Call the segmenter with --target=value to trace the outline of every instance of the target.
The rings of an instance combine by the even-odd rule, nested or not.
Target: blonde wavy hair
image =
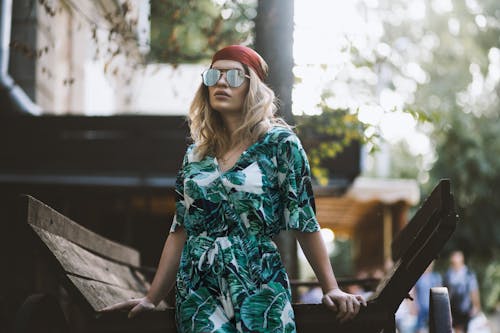
[[[254,143],[273,126],[291,127],[281,118],[276,116],[278,102],[272,89],[265,84],[252,69],[245,65],[243,65],[250,78],[248,91],[244,101],[243,112],[244,119],[241,126],[231,135],[224,126],[223,120],[218,112],[212,109],[209,103],[208,88],[202,83],[198,89],[191,104],[188,115],[188,121],[191,137],[195,144],[195,152],[201,159],[210,154],[219,157],[230,149],[232,140],[236,142],[242,142],[249,139]]]

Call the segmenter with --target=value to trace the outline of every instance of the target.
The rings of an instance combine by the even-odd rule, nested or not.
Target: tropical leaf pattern
[[[292,305],[289,281],[278,250],[271,238],[283,230],[292,229],[304,232],[315,232],[320,229],[315,214],[309,164],[305,153],[297,136],[291,131],[282,127],[274,127],[243,153],[231,169],[221,173],[215,156],[207,156],[201,159],[196,156],[194,145],[189,146],[176,181],[176,213],[170,232],[175,232],[181,225],[185,228],[188,238],[182,253],[176,288],[176,318],[179,332],[296,332]]]

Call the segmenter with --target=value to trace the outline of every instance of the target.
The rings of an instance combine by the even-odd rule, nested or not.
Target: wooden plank
[[[75,275],[102,282],[127,289],[138,291],[140,293],[146,293],[149,286],[143,275],[139,272],[125,265],[110,261],[100,257],[67,240],[61,236],[55,235],[34,225],[30,225],[60,263],[65,272]]]
[[[175,319],[175,308],[168,308],[163,311],[146,311],[131,320],[127,318],[127,313],[123,312],[117,312],[101,313],[97,315],[95,320],[89,321],[87,326],[83,332],[88,333],[177,333]]]
[[[293,304],[294,314],[295,312],[297,331],[300,332],[329,333],[334,332],[350,333],[367,332],[380,332],[382,328],[386,325],[389,314],[374,303],[368,303],[367,308],[362,308],[356,318],[350,321],[341,324],[335,317],[335,313],[328,309],[323,304]]]
[[[380,281],[376,287],[375,291],[374,293],[370,295],[369,300],[372,300],[378,298],[383,291],[389,284],[391,280],[394,276],[396,272],[401,264],[401,261],[397,261],[385,275]]]
[[[409,248],[412,243],[419,232],[419,231],[423,229],[429,218],[439,210],[448,210],[452,208],[448,206],[453,203],[450,194],[450,181],[447,179],[443,179],[433,190],[429,196],[425,200],[409,222],[396,236],[392,244],[393,261],[395,261],[402,257]]]
[[[369,309],[370,305],[359,314],[354,320],[341,324],[335,318],[335,314],[320,304],[293,304],[296,320],[297,332],[331,333],[331,332],[354,333],[364,332],[369,333],[380,332],[390,318],[390,315],[379,309]],[[99,318],[95,325],[97,329],[88,331],[97,333],[104,332],[108,333],[113,332],[119,333],[128,332],[168,332],[173,333],[177,332],[175,325],[175,312],[174,308],[168,308],[163,311],[158,311],[146,312],[137,317],[132,320],[127,320],[124,313],[104,313]]]
[[[31,196],[27,195],[28,207],[27,222],[45,230],[55,235],[58,235],[86,249],[99,254],[104,257],[135,267],[140,267],[140,255],[137,250],[110,240],[81,226],[65,216]]]
[[[77,288],[95,311],[99,311],[108,306],[134,298],[144,297],[144,293],[135,290],[132,290],[111,285],[101,282],[87,279],[70,274],[66,275]],[[154,310],[159,311],[166,310],[169,306],[163,301]]]
[[[374,304],[369,304],[367,308],[362,309],[359,314],[354,320],[344,323],[340,323],[335,317],[334,313],[321,304],[292,304],[296,320],[297,332],[329,333],[333,332],[352,333],[366,332],[371,333],[380,332],[392,315],[380,309],[374,307]],[[129,332],[129,330],[135,332],[149,332],[154,327],[160,330],[154,332],[177,332],[175,328],[175,309],[170,306],[162,310],[149,312],[142,314],[133,320],[128,320],[124,317],[124,313],[103,313],[98,322],[100,330],[96,330],[96,332]],[[134,330],[131,325],[136,325]]]

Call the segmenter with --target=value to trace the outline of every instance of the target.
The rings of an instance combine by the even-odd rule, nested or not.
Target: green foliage
[[[318,145],[308,151],[308,156],[311,167],[312,174],[319,184],[323,185],[327,185],[329,176],[328,171],[322,164],[325,159],[334,157],[341,152],[350,144],[354,141],[365,143],[372,143],[372,147],[380,135],[375,131],[370,135],[366,135],[367,131],[371,126],[360,121],[356,111],[352,111],[348,109],[334,109],[330,107],[326,101],[331,96],[331,92],[325,92],[321,97],[321,101],[318,105],[322,108],[322,113],[318,115],[304,115],[297,118],[298,131],[300,135],[309,136],[314,136],[320,139]]]
[[[351,240],[347,239],[334,239],[334,250],[330,257],[331,263],[336,275],[342,277],[353,276],[355,272],[354,271],[352,253],[352,244]]]
[[[487,312],[492,312],[496,311],[498,306],[500,306],[500,262],[499,257],[500,251],[494,254],[493,258],[489,258],[475,254],[467,259],[467,266],[471,268],[476,274],[479,283],[481,307]]]
[[[422,191],[425,196],[440,178],[447,177],[451,180],[461,222],[447,248],[458,247],[468,254],[483,258],[492,258],[500,246],[500,224],[498,218],[500,211],[500,142],[498,134],[500,130],[500,87],[497,70],[499,64],[500,2],[492,0],[476,1],[451,0],[449,8],[443,1],[424,1],[424,15],[417,19],[411,18],[411,8],[415,2],[408,0],[382,0],[377,10],[388,15],[384,20],[384,42],[392,47],[386,63],[398,73],[408,76],[404,69],[409,62],[417,63],[425,73],[425,79],[418,83],[411,109],[420,110],[417,116],[432,119],[431,140],[435,147],[437,159],[430,173],[430,180]],[[399,168],[414,172],[413,167],[404,161],[409,156],[404,153],[396,157],[399,161]],[[394,17],[394,12],[409,13],[407,18]]]
[[[498,220],[500,213],[500,172],[500,167],[500,123],[497,118],[477,117],[457,111],[457,113],[450,115],[449,122],[435,137],[437,144],[436,149],[438,158],[431,172],[432,179],[447,177],[451,178],[453,190],[461,219],[461,223],[454,236],[450,245],[458,247],[469,253],[476,253],[491,257],[495,249],[500,249],[500,224]]]
[[[467,2],[454,0],[452,10],[440,13],[430,10],[421,27],[421,35],[438,42],[432,50],[432,56],[420,62],[422,67],[429,74],[429,83],[420,86],[416,94],[415,107],[423,109],[434,116],[434,126],[431,138],[435,145],[437,160],[431,171],[430,187],[443,177],[451,178],[461,223],[448,246],[461,248],[467,253],[491,259],[494,252],[500,248],[500,224],[498,223],[500,195],[500,142],[499,82],[495,79],[492,71],[498,61],[491,56],[495,47],[498,52],[500,29],[498,14],[500,10],[500,4],[496,1]],[[478,23],[483,19],[487,22],[484,26]]]
[[[410,151],[410,147],[406,141],[402,140],[394,144],[389,147],[390,163],[390,171],[391,177],[406,179],[417,179],[423,181],[427,180],[428,176],[427,172],[429,166],[427,165],[425,156],[421,153],[416,155]]]
[[[256,15],[257,0],[201,0],[197,1],[191,0],[163,0],[161,1],[151,1],[151,49],[150,58],[154,61],[172,63],[187,63],[198,62],[209,59],[217,50],[226,45],[243,43],[248,44],[252,42],[253,36],[253,20]]]
[[[483,288],[482,293],[484,301],[485,308],[489,311],[495,310],[500,304],[500,261],[496,260],[488,264],[485,270],[485,276],[483,280]]]

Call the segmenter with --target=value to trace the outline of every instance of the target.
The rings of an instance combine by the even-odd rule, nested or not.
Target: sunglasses
[[[230,87],[235,88],[241,86],[244,82],[245,78],[250,78],[250,76],[245,74],[242,70],[238,69],[228,69],[226,70],[220,69],[211,68],[206,70],[202,73],[202,78],[204,86],[210,87],[216,85],[225,71],[226,77],[226,81]]]

